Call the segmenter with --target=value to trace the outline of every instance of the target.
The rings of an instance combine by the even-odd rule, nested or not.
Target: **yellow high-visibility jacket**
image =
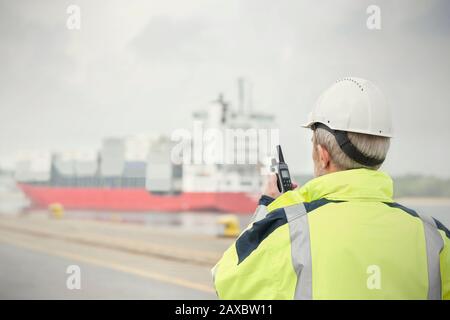
[[[212,271],[215,288],[219,298],[224,299],[450,299],[450,233],[443,224],[428,215],[418,213],[392,201],[393,187],[392,179],[383,172],[365,169],[355,169],[328,174],[314,179],[298,189],[287,192],[274,200],[263,195],[250,225],[224,254]]]

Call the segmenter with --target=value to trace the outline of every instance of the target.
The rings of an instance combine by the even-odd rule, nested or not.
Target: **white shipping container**
[[[19,161],[16,162],[15,171],[15,179],[18,181],[27,181],[42,182],[50,180],[51,159],[50,154],[45,152],[36,152],[22,155]]]
[[[103,141],[100,153],[100,171],[102,176],[121,176],[123,172],[124,168],[125,160],[125,145],[123,139],[109,138]]]
[[[89,150],[81,150],[75,153],[74,152],[73,163],[73,168],[74,174],[78,177],[86,177],[93,176],[97,173],[98,167],[98,163],[97,154],[94,150],[87,151]]]
[[[173,166],[171,159],[171,152],[172,142],[165,140],[160,140],[149,147],[148,158],[146,172],[146,186],[147,190],[155,192],[169,192],[173,190],[174,175]]]
[[[58,173],[67,176],[71,176],[75,175],[75,169],[73,155],[67,154],[59,154],[54,156],[53,163]]]
[[[96,174],[97,170],[97,161],[95,160],[75,160],[74,165],[74,169],[76,176],[82,177],[85,176],[93,176]]]

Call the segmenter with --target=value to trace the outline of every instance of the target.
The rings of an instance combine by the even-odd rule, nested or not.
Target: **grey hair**
[[[343,170],[362,168],[379,169],[382,164],[371,167],[363,165],[349,158],[340,148],[333,134],[321,128],[317,128],[313,133],[313,141],[314,145],[321,145],[329,152],[332,162],[338,169]],[[357,149],[364,155],[378,159],[385,159],[390,146],[390,138],[359,133],[348,132],[348,138]]]

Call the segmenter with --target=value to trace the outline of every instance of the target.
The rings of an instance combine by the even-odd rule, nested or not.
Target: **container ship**
[[[262,182],[261,168],[267,164],[267,159],[258,158],[255,164],[240,164],[208,163],[191,161],[173,162],[173,151],[176,144],[171,138],[161,135],[121,138],[107,138],[102,141],[100,150],[89,157],[83,157],[58,153],[49,156],[48,173],[41,170],[38,175],[29,161],[22,161],[16,168],[16,180],[19,187],[28,198],[32,209],[42,209],[56,203],[67,209],[127,212],[178,212],[201,211],[244,214],[250,214],[255,210]],[[203,109],[193,113],[194,123],[201,124],[206,132],[209,127],[225,133],[228,129],[246,129],[270,128],[273,123],[273,116],[261,113],[246,111],[242,93],[240,97],[237,110],[232,110],[222,95]],[[234,155],[240,152],[245,154],[256,153],[260,154],[261,141],[255,144],[243,142],[225,146],[225,151]],[[195,143],[193,139],[187,142],[191,148]]]

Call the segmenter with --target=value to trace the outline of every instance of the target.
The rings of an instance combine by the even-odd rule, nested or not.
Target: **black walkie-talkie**
[[[289,171],[288,166],[285,162],[281,147],[280,145],[277,145],[278,161],[277,163],[275,159],[272,160],[272,167],[274,168],[277,178],[277,185],[280,192],[283,193],[287,191],[292,190],[292,184]]]

